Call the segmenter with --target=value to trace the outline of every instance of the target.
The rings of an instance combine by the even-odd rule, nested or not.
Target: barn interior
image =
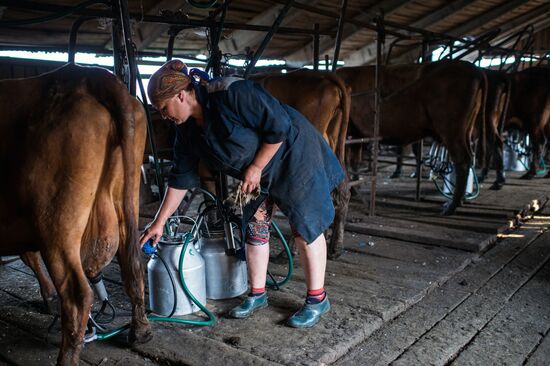
[[[383,79],[376,77],[372,89],[374,117],[369,136],[347,128],[346,155],[353,147],[362,147],[360,165],[347,168],[351,193],[342,247],[329,251],[325,283],[333,308],[314,329],[289,329],[284,322],[302,303],[307,284],[299,255],[290,262],[278,232],[272,231],[269,308],[244,320],[230,319],[226,314],[246,296],[246,289],[228,299],[207,299],[204,311],[172,316],[175,320],[152,322],[153,340],[142,345],[129,347],[126,331],[111,333],[129,321],[132,307],[121,280],[120,264],[116,258],[102,273],[109,301],[95,300],[93,311],[100,321],[81,353],[81,365],[420,365],[505,364],[545,365],[550,358],[550,254],[547,159],[543,154],[534,179],[522,179],[534,160],[528,132],[517,129],[502,130],[506,183],[495,187],[496,172],[491,168],[483,183],[476,179],[481,173],[481,157],[471,171],[464,204],[451,216],[441,216],[441,207],[453,196],[453,178],[448,176],[449,160],[435,137],[423,138],[417,158],[409,148],[404,150],[401,175],[393,175],[398,155],[394,146],[379,143],[384,117]],[[0,0],[0,80],[37,76],[71,62],[108,68],[127,84],[129,91],[148,106],[144,93],[150,75],[169,59],[182,59],[188,66],[205,70],[213,77],[236,75],[247,78],[266,73],[292,75],[300,69],[329,72],[348,67],[370,65],[379,76],[397,64],[433,64],[441,60],[462,60],[482,69],[513,75],[532,68],[550,68],[550,3],[546,0],[310,0],[198,0],[176,1],[123,0],[55,1]],[[43,302],[36,276],[17,256],[1,256],[0,261],[0,365],[54,365],[61,342],[61,324]],[[142,231],[157,213],[171,166],[172,146],[154,138],[148,140],[142,167],[139,226]],[[197,190],[189,193],[178,213],[196,219],[206,198]],[[173,127],[149,106],[148,136],[157,136]],[[146,305],[154,295],[171,305],[175,278],[168,287],[168,295],[159,293],[146,278]],[[282,212],[274,214],[283,238],[291,238],[291,227]],[[218,184],[219,196],[233,192],[238,182],[231,178]],[[190,231],[189,220],[173,221],[180,231]],[[143,263],[153,260],[144,253]]]

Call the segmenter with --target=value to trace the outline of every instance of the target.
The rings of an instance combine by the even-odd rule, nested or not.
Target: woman
[[[161,239],[165,222],[177,208],[188,189],[200,185],[197,170],[198,160],[202,159],[214,170],[221,171],[242,181],[241,188],[244,193],[250,193],[260,186],[262,192],[267,192],[252,218],[247,225],[246,254],[251,291],[243,303],[232,310],[229,315],[235,318],[246,318],[255,311],[268,305],[265,287],[269,253],[269,231],[273,204],[277,205],[289,220],[302,261],[307,285],[307,294],[304,306],[287,320],[289,326],[301,328],[314,326],[323,314],[329,311],[330,304],[324,288],[326,260],[326,243],[323,233],[333,221],[335,211],[329,194],[345,177],[337,159],[316,129],[297,111],[275,99],[256,83],[238,78],[220,78],[198,85],[187,73],[187,69],[181,61],[174,60],[165,64],[151,77],[148,87],[148,94],[151,102],[163,117],[175,121],[177,130],[174,151],[174,165],[164,199],[155,218],[141,238],[141,245],[152,237],[154,245]]]

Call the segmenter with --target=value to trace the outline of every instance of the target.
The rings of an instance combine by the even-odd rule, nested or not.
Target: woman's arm
[[[140,239],[140,247],[149,239],[153,239],[153,245],[156,245],[160,240],[164,230],[164,226],[167,220],[176,210],[187,192],[187,189],[178,189],[169,187],[165,195],[162,203],[154,219],[142,235]]]
[[[256,155],[253,161],[245,171],[243,176],[242,189],[243,192],[248,193],[252,192],[260,183],[262,172],[265,167],[271,160],[278,150],[282,144],[282,142],[274,143],[273,144],[264,142],[261,146]]]

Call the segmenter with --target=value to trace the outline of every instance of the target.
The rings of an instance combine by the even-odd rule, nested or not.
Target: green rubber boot
[[[265,292],[264,294],[256,296],[248,296],[241,304],[234,308],[229,312],[229,316],[233,318],[237,318],[239,319],[246,318],[253,314],[257,310],[264,308],[268,306],[267,295]]]
[[[330,309],[330,303],[327,295],[324,300],[317,304],[309,304],[306,302],[303,307],[299,310],[287,320],[287,324],[291,327],[298,328],[307,328],[312,327],[317,324],[323,314],[327,313]]]

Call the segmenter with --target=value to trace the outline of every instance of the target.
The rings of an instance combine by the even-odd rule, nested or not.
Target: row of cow
[[[151,336],[144,310],[143,293],[143,272],[136,243],[139,168],[145,144],[145,123],[143,109],[111,74],[101,70],[70,65],[41,77],[0,82],[0,108],[4,117],[0,123],[0,161],[6,172],[6,179],[0,180],[0,234],[3,239],[0,255],[23,254],[36,273],[43,273],[37,255],[41,254],[60,298],[64,338],[57,364],[77,365],[92,298],[87,278],[93,278],[117,253],[127,291],[134,306],[130,340],[143,342]],[[462,203],[468,170],[473,160],[472,140],[476,137],[499,144],[502,120],[518,124],[530,134],[537,150],[542,143],[550,109],[548,69],[530,69],[509,77],[485,72],[469,63],[458,61],[446,61],[431,64],[390,66],[382,72],[382,95],[380,135],[384,143],[407,144],[429,136],[443,143],[447,148],[456,167],[457,183],[453,198],[445,208],[445,213],[451,213]],[[282,101],[295,107],[311,121],[325,137],[344,166],[348,123],[364,137],[372,136],[374,108],[374,67],[341,68],[336,74],[303,70],[286,74],[254,75],[254,79]],[[342,183],[336,194],[336,217],[329,252],[336,257],[342,250],[345,219],[349,198],[348,184]],[[52,296],[48,275],[40,276],[43,293]],[[505,113],[514,118],[500,118]]]

